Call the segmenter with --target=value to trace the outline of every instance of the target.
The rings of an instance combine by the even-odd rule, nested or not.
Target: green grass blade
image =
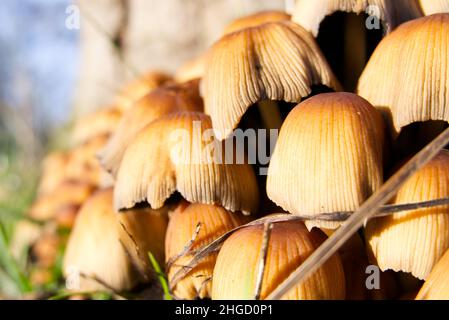
[[[164,299],[167,300],[173,300],[173,298],[170,292],[168,283],[167,279],[165,275],[154,256],[151,252],[148,252],[148,257],[149,255],[150,262],[161,284],[164,294]]]

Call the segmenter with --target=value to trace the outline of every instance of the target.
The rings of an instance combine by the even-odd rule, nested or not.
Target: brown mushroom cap
[[[240,18],[233,21],[226,26],[224,33],[225,35],[237,31],[251,27],[258,26],[268,22],[281,21],[288,20],[292,19],[290,15],[283,11],[271,10],[263,11]]]
[[[414,122],[432,120],[440,120],[449,121],[449,78],[449,14],[438,14],[418,19],[405,23],[383,39],[374,52],[360,78],[358,86],[358,93],[369,101],[389,118],[394,134],[398,133],[402,127]]]
[[[184,251],[193,237],[194,239],[190,250],[196,250],[210,243],[225,233],[242,224],[249,220],[239,213],[233,213],[221,207],[213,205],[195,204],[181,203],[171,215],[166,237],[166,258],[167,262],[173,260],[167,272],[169,281],[172,281],[175,275],[182,265],[188,263],[192,258],[191,254],[175,259],[180,254]],[[211,298],[212,280],[212,275],[217,253],[212,253],[203,260],[182,279],[174,287],[173,293],[178,298],[184,299],[207,298]],[[194,236],[199,223],[199,231],[195,238]]]
[[[183,84],[167,85],[154,90],[137,101],[134,106],[128,109],[121,120],[116,131],[100,154],[102,165],[115,176],[126,148],[140,130],[153,121],[165,115],[179,111],[202,111],[203,107],[202,99],[199,95],[198,80],[193,80]]]
[[[274,100],[283,100],[289,102],[297,102],[311,93],[311,86],[322,84],[338,90],[339,85],[331,70],[312,36],[301,27],[289,21],[279,21],[266,23],[256,27],[247,28],[227,35],[220,39],[211,49],[202,81],[202,92],[205,103],[205,112],[211,116],[214,129],[218,138],[222,140],[230,135],[248,108],[256,102],[267,99]]]
[[[370,220],[367,225],[365,233],[370,250],[373,254],[381,270],[390,270],[408,272],[420,279],[425,279],[441,256],[449,247],[449,206],[434,207],[403,212]],[[411,203],[438,199],[449,196],[449,151],[443,150],[432,160],[404,183],[393,200],[393,204]]]
[[[448,272],[449,266],[449,250],[447,250],[438,262],[434,267],[426,280],[423,286],[418,293],[416,297],[417,300],[449,300],[449,276]]]
[[[186,62],[176,71],[175,75],[175,79],[179,84],[184,82],[202,78],[204,73],[205,65],[207,60],[208,54],[208,50],[206,52],[199,56],[193,59]]]
[[[292,21],[299,24],[316,37],[318,35],[320,23],[328,16],[338,11],[357,13],[355,14],[366,13],[367,7],[372,6],[379,11],[374,14],[384,23],[384,28],[388,33],[403,22],[423,16],[417,0],[316,0],[312,1],[308,0],[297,0],[294,12],[293,11]]]
[[[229,164],[215,156],[214,150],[220,150],[220,143],[214,139],[210,118],[204,114],[196,112],[181,112],[171,114],[158,119],[147,126],[137,135],[126,150],[117,175],[114,196],[115,207],[119,210],[133,207],[143,201],[147,201],[154,210],[163,206],[165,201],[177,190],[187,201],[208,204],[218,204],[231,211],[254,212],[258,205],[258,189],[255,175],[251,166],[246,163],[239,164],[235,163]]]
[[[318,214],[354,210],[382,185],[383,176],[384,124],[380,114],[365,100],[354,94],[348,93],[330,93],[317,95],[304,101],[294,108],[287,117],[280,131],[276,146],[269,165],[267,181],[267,193],[269,198],[284,209],[292,213],[312,217]],[[336,228],[340,223],[330,222],[321,222],[321,227]]]
[[[225,241],[218,255],[213,274],[212,299],[240,299],[245,300],[254,298],[258,266],[263,238],[263,225],[245,227],[235,232]],[[273,223],[269,238],[267,256],[265,263],[265,271],[263,276],[260,299],[264,299],[304,261],[327,237],[318,229],[309,232],[303,223],[299,221],[294,222],[285,222]],[[345,299],[345,277],[339,255],[335,254],[306,280],[295,286],[283,299],[303,300],[312,299]]]

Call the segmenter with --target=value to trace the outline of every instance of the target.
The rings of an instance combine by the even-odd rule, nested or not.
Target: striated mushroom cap
[[[319,32],[320,23],[324,20],[325,17],[339,11],[358,14],[363,13],[375,16],[382,21],[384,29],[387,33],[391,32],[394,28],[406,21],[421,17],[422,13],[417,0],[316,0],[312,1],[308,0],[298,0],[292,17],[292,21],[299,24],[316,37]]]
[[[264,230],[263,225],[245,227],[235,232],[225,241],[218,255],[213,274],[212,293],[212,299],[240,299],[244,300],[253,299],[256,287],[258,265],[260,261]],[[315,229],[310,233],[301,221],[283,222],[273,223],[268,242],[268,248],[261,288],[260,299],[264,299],[301,264],[306,260],[311,253],[319,247],[326,237],[320,230]],[[296,285],[283,299],[295,300],[336,299],[345,299],[345,277],[339,255],[335,254],[306,280]]]
[[[179,111],[202,111],[203,107],[202,99],[199,95],[198,80],[194,80],[183,84],[170,85],[164,86],[154,90],[137,101],[134,106],[127,110],[120,122],[116,131],[100,154],[101,161],[105,169],[116,175],[119,166],[126,148],[140,130],[153,121],[165,115]]]
[[[334,89],[338,89],[339,85],[336,79],[312,36],[301,27],[289,21],[279,21],[266,23],[256,27],[247,28],[227,35],[220,39],[211,49],[202,82],[202,92],[205,103],[205,112],[210,115],[217,138],[222,140],[229,136],[249,107],[259,101],[267,99],[274,100],[283,100],[289,102],[297,102],[311,93],[311,86],[322,84]]]
[[[258,205],[258,189],[255,175],[251,166],[244,161],[240,164],[234,162],[228,164],[218,153],[224,154],[227,150],[220,152],[223,146],[214,137],[210,119],[207,115],[196,112],[181,112],[165,116],[151,123],[140,132],[131,143],[124,154],[117,176],[114,194],[115,207],[119,210],[133,207],[140,202],[147,201],[153,209],[159,209],[164,203],[176,190],[189,202],[220,205],[231,211],[241,211],[248,214],[255,211]]]
[[[240,225],[244,224],[247,220],[244,216],[239,213],[232,213],[219,206],[199,204],[189,204],[185,202],[178,206],[176,210],[171,214],[167,233],[165,246],[166,250],[166,261],[171,263],[168,267],[167,273],[169,281],[172,282],[175,275],[182,265],[187,264],[192,258],[191,254],[185,255],[176,259],[185,249],[193,238],[194,240],[190,248],[192,250],[196,250],[210,243],[225,233]],[[174,286],[173,292],[176,297],[182,299],[211,298],[212,280],[212,275],[217,253],[213,253],[204,259],[181,280]],[[198,227],[200,232],[195,236]]]
[[[383,270],[391,269],[395,271],[408,272],[420,279],[425,279],[443,254],[449,247],[449,206],[439,206],[437,207],[427,208],[397,213],[388,216],[376,218],[369,221],[366,228],[366,237],[369,247],[379,266]],[[432,160],[404,183],[393,200],[393,204],[411,203],[438,199],[449,196],[449,151],[443,150]]]
[[[284,209],[294,214],[304,215],[312,217],[318,214],[354,210],[382,185],[383,175],[384,124],[380,114],[365,100],[354,94],[346,93],[329,93],[314,96],[296,106],[287,117],[280,131],[276,146],[269,165],[267,181],[267,193],[269,198]],[[341,224],[339,222],[322,222],[318,225],[325,228],[335,228]]]
[[[448,273],[449,265],[449,250],[447,250],[438,262],[433,268],[431,272],[427,278],[424,284],[416,296],[416,300],[449,300],[449,277]]]
[[[403,24],[382,40],[374,52],[360,78],[358,86],[358,93],[369,101],[386,115],[395,134],[399,133],[402,127],[414,122],[432,120],[449,120],[449,108],[447,108],[449,101],[449,14],[436,14],[411,21]]]
[[[263,11],[259,12],[240,18],[236,19],[227,25],[224,32],[225,35],[237,31],[244,29],[261,25],[265,23],[279,21],[290,20],[292,16],[283,11],[271,10]]]

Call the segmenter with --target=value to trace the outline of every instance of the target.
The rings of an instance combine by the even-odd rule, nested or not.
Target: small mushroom
[[[319,229],[313,229],[310,233],[301,221],[281,222],[273,223],[268,235],[267,246],[263,251],[264,235],[264,225],[251,226],[235,231],[224,243],[218,255],[213,274],[212,299],[239,299],[243,300],[254,299],[263,299],[269,295],[273,289],[289,276],[326,238],[325,234]],[[329,299],[345,299],[345,276],[339,255],[335,254],[306,280],[296,285],[283,299],[298,300]],[[258,277],[260,265],[264,265],[262,276]],[[265,261],[262,260],[265,252]]]
[[[312,217],[320,214],[354,210],[382,185],[383,177],[384,124],[380,114],[365,100],[354,94],[348,93],[320,94],[306,100],[295,107],[287,117],[281,129],[277,143],[269,165],[267,181],[267,196],[285,210],[294,214]],[[333,229],[339,226],[340,222],[328,221],[315,222],[322,227]],[[315,225],[310,220],[308,226]]]
[[[230,23],[225,27],[224,34],[228,34],[244,29],[261,25],[265,23],[279,21],[287,21],[291,19],[290,15],[283,11],[271,10],[263,11],[236,19]]]
[[[223,234],[244,223],[247,219],[239,213],[232,213],[219,206],[214,205],[194,204],[183,202],[171,214],[166,237],[166,250],[167,272],[169,281],[173,289],[173,294],[180,299],[210,298],[212,286],[212,275],[217,253],[212,253],[205,258],[197,265],[183,278],[176,283],[173,282],[175,276],[182,266],[188,263],[192,258],[192,254],[186,251],[186,249],[193,251],[207,245],[219,237]]]
[[[381,270],[390,270],[407,272],[420,279],[426,279],[435,264],[449,247],[449,206],[440,206],[439,207],[425,208],[393,214],[388,216],[376,218],[369,221],[366,227],[366,236],[369,248]],[[443,150],[432,160],[404,183],[393,200],[393,204],[409,203],[432,200],[449,196],[449,151]]]

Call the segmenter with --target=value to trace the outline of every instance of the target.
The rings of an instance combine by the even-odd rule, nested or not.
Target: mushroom
[[[449,261],[449,250],[447,250],[441,258],[436,264],[427,278],[424,284],[416,296],[416,300],[449,300],[449,279],[448,275]]]
[[[130,143],[124,154],[121,164],[118,170],[114,192],[114,203],[117,210],[131,208],[144,201],[148,202],[153,209],[157,209],[163,206],[166,200],[177,191],[189,202],[220,205],[231,211],[241,211],[246,214],[256,211],[258,204],[258,190],[255,175],[250,165],[246,163],[244,155],[239,159],[240,154],[235,153],[236,158],[228,159],[230,150],[224,148],[224,143],[220,144],[214,137],[210,119],[207,115],[197,112],[178,112],[160,118],[147,125]]]
[[[244,29],[261,25],[268,22],[283,21],[287,21],[291,19],[290,15],[283,11],[271,10],[263,11],[236,19],[230,23],[225,27],[224,34],[228,34]]]
[[[268,197],[288,212],[312,218],[320,214],[354,210],[382,185],[383,177],[384,125],[380,114],[365,100],[354,94],[347,93],[320,94],[306,100],[298,105],[290,112],[283,125],[268,169],[267,190]],[[333,221],[317,221],[316,224],[325,228],[335,229],[341,223]],[[309,227],[316,222],[308,221]]]
[[[164,230],[166,222],[166,215],[145,211],[137,213],[137,217],[132,218],[120,216],[117,212],[113,210],[112,201],[113,194],[112,188],[97,191],[82,207],[76,220],[75,225],[68,241],[63,261],[63,272],[68,281],[73,282],[74,286],[79,285],[78,290],[92,291],[105,289],[120,292],[134,288],[139,283],[148,282],[148,276],[141,273],[143,263],[139,260],[132,260],[138,257],[134,251],[128,253],[126,243],[129,243],[128,234],[139,235],[135,240],[135,245],[144,250],[152,250],[159,259],[163,257],[160,247],[164,240]],[[119,218],[124,219],[129,233],[124,234]],[[141,218],[139,227],[129,219]],[[130,212],[126,214],[134,216],[135,212]],[[160,226],[161,230],[157,230]]]
[[[42,162],[42,171],[37,191],[38,196],[52,192],[65,178],[65,169],[67,165],[69,156],[68,152],[57,151],[53,151],[44,158]]]
[[[207,59],[207,52],[195,58],[186,62],[179,68],[177,70],[175,74],[175,79],[178,83],[182,83],[193,80],[202,78],[204,73],[205,64]]]
[[[299,221],[292,222],[277,222],[272,224],[271,231],[267,234],[263,225],[248,226],[234,232],[224,243],[218,255],[213,273],[212,292],[212,299],[263,299],[314,251],[326,238],[325,234],[317,228],[309,232],[303,223]],[[310,299],[345,299],[345,277],[339,255],[335,254],[330,259],[305,281],[298,284],[283,299],[305,300]],[[263,242],[267,243],[265,250],[263,246]],[[260,268],[261,263],[264,267]]]
[[[389,122],[393,136],[397,135],[403,127],[415,122],[421,122],[429,120],[449,120],[449,108],[447,108],[449,101],[448,79],[449,61],[449,14],[436,14],[414,20],[403,24],[390,34],[384,38],[374,52],[360,78],[357,92],[384,113]]]
[[[186,248],[191,251],[197,250],[207,245],[225,233],[249,220],[239,213],[233,213],[219,206],[214,205],[196,204],[190,204],[184,201],[171,213],[166,238],[165,247],[168,278],[175,297],[181,299],[210,298],[212,286],[212,274],[218,252],[214,252],[206,257],[180,280],[176,283],[173,282],[176,275],[183,265],[187,264],[192,258],[192,253],[186,252]]]
[[[412,210],[370,220],[366,227],[366,237],[370,250],[381,270],[391,269],[395,271],[407,272],[420,279],[426,279],[435,264],[449,247],[449,206],[434,207]],[[443,150],[438,155],[403,184],[392,202],[396,204],[419,202],[437,199],[449,196],[449,151]]]
[[[140,99],[130,108],[125,113],[119,124],[117,129],[100,154],[101,162],[104,168],[109,171],[115,176],[126,148],[130,142],[137,134],[141,130],[148,124],[164,115],[179,111],[202,111],[203,107],[202,101],[198,91],[198,80],[194,80],[181,84],[177,84],[164,86],[154,90]]]
[[[114,103],[119,109],[123,111],[127,109],[133,105],[135,101],[136,101],[148,93],[166,83],[172,81],[172,77],[162,72],[156,71],[150,71],[142,76],[127,84],[122,88],[116,98]]]
[[[425,15],[431,15],[437,13],[449,13],[449,1],[447,0],[419,0],[420,5]]]
[[[205,112],[210,115],[217,138],[222,140],[228,137],[237,126],[241,118],[250,106],[260,101],[267,100],[283,100],[287,102],[297,102],[311,93],[313,85],[323,85],[335,89],[339,87],[338,83],[311,35],[301,27],[289,21],[267,22],[261,25],[240,30],[226,35],[219,40],[210,50],[204,75],[202,79],[202,92],[205,103]]]

